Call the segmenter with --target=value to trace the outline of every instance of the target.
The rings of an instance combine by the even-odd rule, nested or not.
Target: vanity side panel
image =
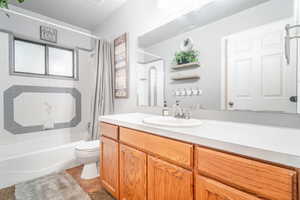
[[[229,154],[224,153],[200,147],[196,147],[196,153],[197,161],[196,166],[197,172],[203,175],[210,177],[237,188],[267,199],[274,200],[295,200],[297,195],[297,190],[295,189],[297,174],[295,171],[275,166]]]
[[[145,151],[148,153],[156,155],[173,163],[175,163],[186,168],[191,169],[193,168],[193,145],[157,136],[151,135],[151,134],[138,131],[126,128],[120,127],[120,142],[128,145]]]

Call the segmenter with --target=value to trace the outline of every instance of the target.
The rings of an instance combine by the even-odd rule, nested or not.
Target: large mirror
[[[206,3],[180,16],[168,23],[138,37],[137,62],[137,102],[139,106],[163,106],[165,100],[170,107],[178,100],[184,105],[196,109],[225,110],[297,113],[297,63],[297,41],[292,39],[295,29],[286,25],[294,25],[294,0],[206,0]]]

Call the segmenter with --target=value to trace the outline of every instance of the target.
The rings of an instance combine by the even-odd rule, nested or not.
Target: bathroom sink
[[[202,125],[203,122],[201,120],[193,119],[180,119],[172,117],[169,117],[157,116],[155,117],[151,117],[145,118],[143,119],[143,123],[151,125],[161,126],[168,127],[178,127],[176,128],[185,127],[196,127]]]

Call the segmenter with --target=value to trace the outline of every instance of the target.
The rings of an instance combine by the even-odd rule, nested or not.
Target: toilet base
[[[82,179],[91,179],[95,178],[99,176],[97,165],[96,163],[88,163],[90,164],[85,164],[82,171],[81,176]]]

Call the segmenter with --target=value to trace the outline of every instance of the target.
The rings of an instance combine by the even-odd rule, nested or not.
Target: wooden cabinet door
[[[147,161],[146,163],[147,155],[144,153],[124,145],[120,145],[120,200],[146,200],[146,185],[147,187],[146,180],[147,182],[146,175],[147,166],[146,168]]]
[[[148,200],[193,200],[193,176],[192,172],[182,168],[153,157],[148,156]]]
[[[262,199],[241,191],[213,180],[202,176],[198,176],[196,177],[196,181],[195,190],[196,200],[262,200]]]
[[[119,197],[119,147],[118,143],[110,139],[103,137],[101,139],[101,155],[100,162],[101,170],[100,174],[102,185],[107,191],[111,193],[111,195],[118,199]]]

